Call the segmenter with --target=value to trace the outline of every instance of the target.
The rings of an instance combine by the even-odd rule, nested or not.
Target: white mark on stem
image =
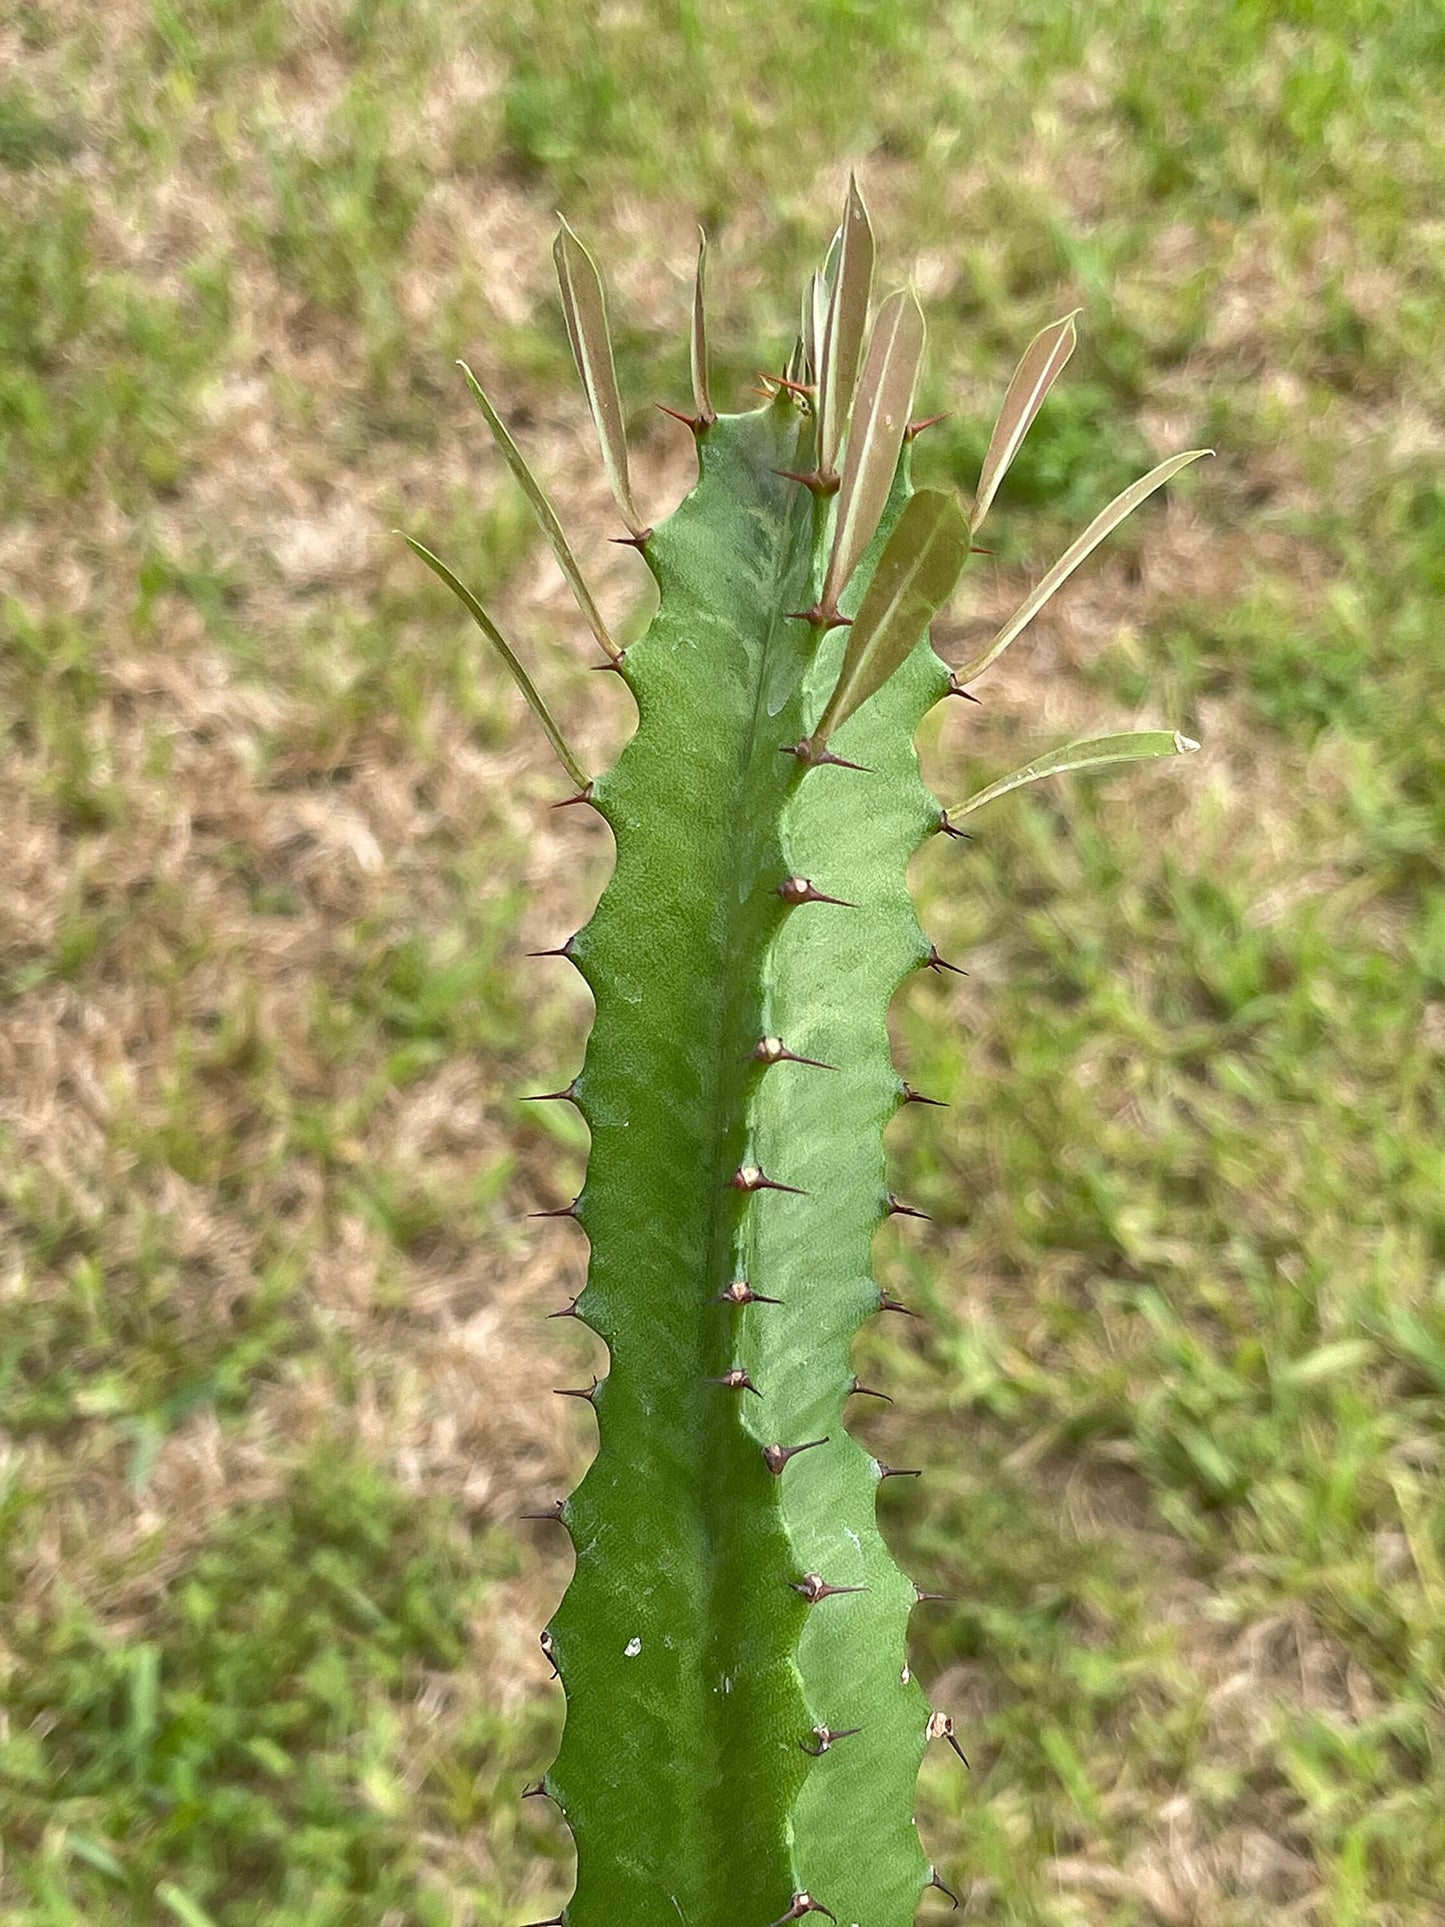
[[[638,1636],[634,1636],[629,1640],[624,1649],[624,1655],[630,1658],[638,1656],[642,1650],[642,1639]]]

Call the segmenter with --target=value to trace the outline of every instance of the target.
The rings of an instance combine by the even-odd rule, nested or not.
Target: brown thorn
[[[517,1516],[525,1520],[562,1523],[566,1500],[558,1498],[552,1506],[541,1512],[525,1512]]]
[[[862,1383],[855,1377],[849,1395],[869,1396],[893,1404],[893,1399],[890,1395]]]
[[[599,1379],[594,1375],[591,1386],[587,1388],[554,1388],[554,1395],[580,1399],[593,1404],[600,1384]]]
[[[895,1195],[890,1192],[887,1195],[888,1209],[889,1215],[901,1215],[912,1218],[931,1222],[930,1214],[908,1205],[899,1200]]]
[[[546,1315],[548,1320],[571,1318],[584,1322],[582,1315],[578,1309],[581,1293],[571,1299],[567,1305]]]
[[[810,740],[805,738],[792,745],[782,745],[779,752],[794,756],[806,767],[812,767],[828,765],[854,770],[863,773],[875,773],[872,768],[837,756],[825,746],[820,748],[813,745]]]
[[[947,419],[951,411],[944,411],[935,415],[910,422],[905,429],[904,434],[905,441],[911,442],[927,429]]]
[[[841,616],[836,610],[831,612],[826,611],[816,602],[809,610],[794,612],[785,612],[787,619],[805,621],[824,630],[842,626],[852,626],[852,619]]]
[[[796,1922],[809,1913],[820,1913],[829,1919],[836,1921],[836,1915],[805,1891],[800,1890],[792,1895],[790,1909],[778,1920],[771,1924],[771,1927],[789,1927],[789,1923]]]
[[[949,684],[946,694],[951,697],[959,697],[977,705],[981,705],[981,699],[975,696],[959,681],[956,672],[951,672]]]
[[[551,1797],[545,1784],[545,1780],[539,1780],[524,1788],[521,1793],[520,1798],[545,1797]]]
[[[953,1890],[946,1885],[939,1875],[936,1868],[930,1868],[929,1886],[936,1888],[942,1892],[951,1900],[954,1910],[958,1909],[960,1905],[959,1897]]]
[[[950,962],[942,957],[935,946],[931,944],[928,956],[923,963],[925,967],[936,973],[946,972],[965,976],[969,974],[965,969]]]
[[[623,673],[626,655],[626,651],[622,650],[615,659],[604,663],[591,666],[594,671],[600,673]]]
[[[951,1716],[934,1710],[930,1715],[925,1734],[926,1739],[930,1741],[942,1738],[946,1740],[967,1768],[969,1763],[957,1738],[954,1722]]]
[[[787,1062],[834,1071],[836,1067],[814,1059],[794,1053],[785,1046],[779,1037],[762,1037],[750,1055],[750,1059],[767,1065]]]
[[[530,1212],[526,1215],[532,1218],[544,1219],[549,1218],[577,1218],[577,1207],[579,1200],[575,1199],[568,1206],[554,1209]]]
[[[551,1092],[525,1095],[521,1101],[529,1102],[562,1101],[576,1102],[576,1084],[574,1079],[567,1087]]]
[[[924,1095],[905,1082],[903,1086],[902,1103],[907,1104],[920,1104],[933,1107],[945,1108],[949,1107],[946,1101],[933,1099]]]
[[[807,488],[815,497],[822,498],[835,492],[839,484],[835,477],[831,482],[817,470],[802,472],[776,468],[770,472],[784,479],[791,480]]]
[[[726,1373],[709,1381],[732,1390],[749,1392],[761,1398],[761,1394],[745,1370],[734,1368]]]
[[[949,1602],[953,1600],[955,1596],[951,1594],[941,1592],[924,1590],[915,1586],[914,1590],[916,1603],[930,1603]]]
[[[825,1437],[791,1446],[776,1444],[765,1445],[762,1449],[762,1454],[769,1471],[776,1476],[781,1474],[788,1461],[795,1455],[828,1443],[830,1438]]]
[[[950,820],[946,809],[940,809],[939,820],[936,827],[936,832],[957,840],[973,840],[971,833],[964,832],[954,826]]]
[[[565,957],[570,964],[572,960],[572,939],[570,936],[566,942],[557,944],[550,950],[529,950],[526,954],[530,957]]]
[[[701,416],[691,415],[659,402],[654,405],[662,412],[687,427],[695,435],[700,435],[709,424]]]
[[[552,809],[557,810],[581,804],[585,804],[595,807],[593,796],[593,784],[589,781],[584,787],[571,795],[551,805]]]
[[[540,1922],[528,1923],[526,1927],[566,1927],[565,1916],[560,1914]]]
[[[878,1309],[882,1312],[892,1312],[916,1318],[920,1315],[899,1301],[884,1293],[880,1293]]]
[[[863,1728],[845,1729],[830,1729],[826,1725],[812,1729],[817,1745],[810,1745],[805,1741],[799,1741],[801,1749],[812,1757],[821,1757],[839,1740],[859,1734]]]
[[[813,398],[817,392],[817,384],[807,384],[795,381],[784,375],[776,375],[760,374],[760,379],[774,382],[787,391],[807,398]]]
[[[629,533],[619,537],[608,538],[612,543],[620,545],[631,546],[642,553],[654,532],[650,527],[641,531]]]
[[[767,1190],[805,1196],[812,1195],[800,1188],[769,1179],[761,1168],[753,1165],[741,1165],[727,1181],[728,1187],[748,1193]]]
[[[776,894],[788,905],[792,907],[806,903],[825,903],[845,907],[858,908],[856,903],[819,892],[808,878],[794,876],[786,879],[777,888]]]
[[[923,1475],[921,1469],[909,1469],[892,1467],[880,1461],[875,1461],[880,1482],[895,1477],[919,1477]]]
[[[780,1304],[784,1301],[755,1292],[748,1282],[740,1279],[734,1281],[716,1295],[712,1302],[725,1303],[737,1306],[758,1302],[769,1304]]]
[[[559,1677],[559,1672],[555,1662],[555,1651],[553,1639],[549,1632],[544,1630],[539,1636],[539,1643],[544,1656],[552,1668],[552,1674],[554,1678]]]
[[[839,1587],[828,1584],[818,1574],[810,1573],[797,1582],[789,1582],[791,1589],[798,1593],[811,1605],[829,1596],[865,1592],[869,1588],[862,1586]]]

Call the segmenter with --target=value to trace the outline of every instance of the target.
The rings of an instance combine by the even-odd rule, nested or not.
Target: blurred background
[[[566,5],[522,0],[6,0],[0,24],[0,1913],[14,1927],[485,1927],[554,1912],[572,1877],[566,1832],[522,1787],[547,1764],[563,1713],[535,1637],[567,1578],[560,1535],[517,1517],[568,1489],[591,1451],[591,1416],[548,1394],[594,1364],[585,1332],[538,1320],[581,1283],[581,1236],[525,1217],[573,1195],[585,1147],[566,1108],[520,1104],[577,1068],[588,1009],[564,965],[524,960],[585,918],[611,862],[601,827],[549,809],[566,785],[476,633],[391,531],[423,534],[491,602],[595,768],[631,727],[452,363],[469,358],[550,487],[622,633],[646,621],[645,573],[617,532],[555,303],[548,247],[562,207],[605,262],[643,508],[661,515],[690,483],[691,439],[651,403],[686,404],[685,322],[696,220],[710,230],[715,394],[734,408],[789,348],[799,295],[857,166],[880,236],[883,287],[914,279],[931,320],[922,475],[970,489],[1013,360],[1037,326],[1080,304],[1081,347],[1012,471],[938,647],[957,662],[1096,510],[1155,458],[1201,441],[1220,451],[1127,524],[978,688],[926,726],[925,767],[946,802],[1082,729],[1165,724],[1203,740],[1198,758],[1012,797],[916,866],[924,925],[970,976],[910,982],[895,1007],[900,1067],[952,1108],[902,1116],[891,1140],[897,1188],[933,1215],[880,1238],[880,1276],[930,1313],[915,1333],[864,1336],[858,1369],[899,1401],[864,1423],[879,1452],[930,1475],[885,1499],[889,1537],[921,1584],[954,1596],[916,1615],[914,1666],[960,1723],[972,1773],[941,1748],[919,1788],[923,1837],[971,1918],[1054,1927],[1422,1927],[1445,1920],[1445,888],[1445,392],[1445,15],[1433,0],[1024,0]]]

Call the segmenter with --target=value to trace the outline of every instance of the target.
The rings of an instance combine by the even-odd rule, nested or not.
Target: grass
[[[871,1435],[931,1478],[890,1500],[890,1530],[921,1582],[953,1596],[918,1615],[915,1665],[959,1720],[974,1770],[929,1761],[919,1811],[930,1850],[975,1917],[1045,1927],[1431,1927],[1445,1886],[1445,1130],[1445,747],[1438,609],[1445,569],[1440,16],[1427,5],[894,5],[526,7],[136,0],[102,19],[46,0],[16,13],[0,95],[0,691],[6,848],[0,908],[0,1900],[6,1920],[450,1927],[545,1915],[567,1891],[566,1838],[518,1792],[546,1761],[561,1714],[534,1636],[565,1577],[546,1530],[517,1523],[576,1477],[587,1433],[543,1391],[584,1368],[569,1333],[536,1320],[578,1285],[576,1244],[522,1217],[570,1197],[584,1152],[573,1123],[519,1097],[566,1081],[587,1019],[566,973],[521,958],[576,926],[607,869],[606,843],[567,812],[510,691],[389,529],[422,528],[488,592],[595,764],[627,726],[607,679],[580,675],[582,635],[450,368],[465,353],[553,483],[621,631],[637,621],[638,574],[619,551],[547,279],[552,210],[561,204],[608,261],[641,487],[659,504],[686,487],[688,453],[649,402],[685,394],[684,276],[695,217],[712,229],[716,388],[734,397],[785,347],[793,291],[857,163],[895,274],[916,273],[931,319],[926,472],[969,487],[1012,356],[1040,322],[1082,303],[1082,345],[989,522],[994,555],[938,635],[955,660],[1072,532],[1152,456],[1205,441],[1220,458],[1125,530],[983,685],[984,708],[930,722],[924,756],[946,801],[1074,730],[1136,717],[1204,740],[1189,766],[1012,798],[917,868],[925,925],[970,977],[910,985],[895,1013],[901,1063],[951,1110],[899,1121],[896,1182],[935,1219],[881,1245],[884,1275],[931,1311],[928,1335],[867,1335],[859,1371],[900,1395]]]

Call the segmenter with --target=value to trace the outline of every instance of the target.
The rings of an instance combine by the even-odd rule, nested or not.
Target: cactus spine
[[[851,1341],[863,1321],[895,1306],[871,1278],[873,1235],[891,1210],[881,1133],[910,1092],[890,1061],[889,999],[908,971],[941,964],[918,925],[904,879],[911,854],[981,801],[1035,775],[1194,746],[1166,731],[1074,744],[946,813],[921,782],[913,739],[923,714],[963,684],[933,653],[926,630],[970,552],[970,519],[950,496],[911,487],[908,421],[924,336],[913,295],[891,295],[868,328],[874,236],[854,185],[838,238],[807,292],[798,347],[757,410],[719,417],[709,396],[700,257],[691,338],[698,484],[666,522],[648,528],[633,501],[600,281],[588,253],[564,225],[556,251],[567,325],[622,518],[660,590],[652,626],[623,656],[608,636],[546,499],[479,388],[476,394],[603,647],[637,702],[638,727],[612,770],[590,783],[496,627],[439,560],[414,543],[503,652],[574,780],[615,833],[616,869],[589,923],[562,947],[592,989],[597,1011],[582,1070],[566,1091],[592,1132],[586,1183],[572,1211],[591,1243],[587,1285],[571,1310],[607,1343],[607,1376],[582,1392],[598,1417],[598,1454],[577,1490],[553,1512],[575,1544],[576,1574],[542,1642],[567,1692],[565,1738],[544,1783],[577,1840],[578,1876],[565,1927],[773,1927],[814,1913],[859,1927],[906,1927],[934,1875],[911,1819],[916,1770],[929,1740],[958,1741],[909,1675],[904,1641],[917,1590],[893,1562],[874,1520],[882,1467],[847,1432]],[[1073,343],[1072,317],[1035,339],[1008,392],[971,516],[974,529]],[[970,672],[987,665],[1113,524],[1190,456],[1162,466],[1100,516]]]

